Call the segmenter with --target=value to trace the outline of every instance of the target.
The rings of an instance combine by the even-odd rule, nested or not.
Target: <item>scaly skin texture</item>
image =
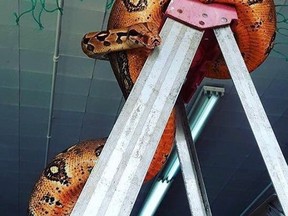
[[[128,96],[150,52],[153,47],[159,45],[160,39],[157,34],[159,28],[163,21],[163,13],[170,0],[116,0],[113,7],[109,21],[108,28],[110,30],[98,33],[93,32],[85,35],[82,41],[82,49],[89,57],[97,57],[101,52],[108,55],[113,69],[119,84],[125,97]],[[51,216],[55,215],[69,215],[103,147],[105,140],[95,140],[81,143],[56,156],[43,172],[35,186],[29,204],[29,215],[47,215]],[[244,59],[250,72],[260,65],[268,55],[272,48],[275,35],[275,10],[273,0],[199,0],[205,3],[213,2],[234,5],[237,11],[239,19],[233,23],[232,28]],[[159,171],[165,162],[171,150],[174,141],[175,127],[175,112],[173,111],[170,117],[157,149],[153,160],[146,176],[146,180],[153,178]],[[200,61],[197,68],[204,71],[204,74],[208,77],[221,79],[230,77],[226,65],[220,52],[218,46],[209,45],[203,61]],[[139,46],[143,48],[132,49]],[[109,51],[121,51],[115,53]],[[151,23],[146,26],[146,22]]]
[[[98,59],[101,58],[109,53],[117,51],[122,51],[130,49],[140,48],[144,47],[148,49],[153,49],[161,43],[161,39],[158,34],[159,30],[159,26],[156,25],[152,22],[146,22],[144,23],[138,23],[134,25],[117,29],[110,29],[106,31],[96,32],[90,32],[85,35],[84,36],[81,43],[82,49],[85,53],[89,57]]]
[[[257,68],[266,58],[269,54],[273,47],[273,43],[275,38],[276,24],[275,6],[273,0],[204,0],[200,0],[201,2],[208,3],[222,3],[232,5],[235,7],[239,18],[232,26],[232,30],[234,31],[237,42],[248,69],[251,72]],[[209,48],[211,54],[215,56],[209,56],[210,59],[203,64],[201,69],[204,70],[206,77],[215,78],[230,78],[230,76],[222,55],[220,51],[218,46]]]
[[[39,179],[35,185],[30,199],[28,211],[28,216],[65,216],[70,214],[91,171],[94,166],[97,159],[100,154],[105,142],[104,138],[98,140],[84,141],[71,147],[58,155],[48,165],[42,173]]]

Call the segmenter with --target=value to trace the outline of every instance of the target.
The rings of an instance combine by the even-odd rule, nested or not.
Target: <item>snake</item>
[[[113,71],[125,98],[127,98],[133,87],[147,58],[154,48],[161,45],[161,38],[158,33],[164,21],[165,13],[170,0],[115,0],[108,23],[108,30],[86,33],[83,37],[81,43],[82,49],[87,56],[93,58],[109,58]],[[55,156],[42,172],[32,191],[28,207],[28,215],[32,216],[45,215],[70,215],[73,208],[83,188],[90,173],[97,161],[105,144],[106,139],[85,140],[76,144]],[[276,28],[276,19],[275,8],[273,0],[198,0],[204,3],[217,3],[231,5],[235,7],[238,17],[231,25],[236,40],[249,72],[253,71],[266,59],[273,47]],[[205,76],[209,78],[226,79],[231,78],[219,46],[212,42],[204,45],[203,57],[197,64],[197,69],[203,71]],[[169,118],[144,181],[150,181],[161,169],[170,153],[174,143],[175,129],[175,110],[173,110]]]

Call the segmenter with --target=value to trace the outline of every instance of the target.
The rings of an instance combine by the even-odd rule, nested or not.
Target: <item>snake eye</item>
[[[87,50],[89,51],[93,51],[94,50],[94,46],[90,44],[87,45]]]

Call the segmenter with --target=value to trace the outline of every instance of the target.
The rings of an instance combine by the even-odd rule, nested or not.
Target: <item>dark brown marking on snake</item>
[[[110,46],[112,44],[110,42],[106,41],[104,41],[103,45],[106,46]]]
[[[252,29],[252,31],[257,31],[260,27],[261,29],[261,27],[263,24],[263,20],[259,20],[261,21],[257,21],[250,25],[250,26]]]
[[[261,3],[264,1],[262,0],[248,0],[248,4],[249,6],[254,4]]]
[[[54,205],[58,207],[59,207],[63,206],[61,202],[59,201],[61,200],[56,200],[55,197],[54,197],[48,192],[47,194],[42,197],[41,201],[46,203],[51,206]]]
[[[117,63],[119,66],[120,73],[115,73],[115,75],[117,79],[122,91],[125,98],[127,98],[131,91],[133,87],[133,82],[130,76],[129,68],[129,64],[126,52],[119,52],[116,57]],[[125,91],[123,90],[124,88],[125,90]]]
[[[43,201],[49,204],[49,205],[53,205],[55,200],[56,199],[52,196],[50,195],[52,194],[48,193],[42,197],[41,201]]]
[[[137,4],[132,3],[130,0],[123,0],[123,2],[128,12],[134,12],[143,11],[147,6],[148,5],[147,0],[138,0]]]
[[[85,35],[82,40],[83,44],[88,44],[88,43],[90,39],[85,37],[87,36]]]
[[[87,168],[89,173],[91,173],[91,172],[93,168],[92,166],[88,166]]]
[[[94,46],[90,44],[87,45],[87,50],[90,51],[92,51],[93,53],[94,49]]]
[[[95,37],[97,38],[97,40],[101,41],[105,41],[105,40],[110,34],[110,32],[108,31],[103,31],[99,32]]]
[[[129,30],[128,35],[131,36],[138,36],[141,34],[134,29],[130,29],[132,30]]]
[[[44,176],[50,180],[54,181],[59,182],[64,185],[68,186],[70,183],[70,179],[67,174],[65,170],[65,161],[60,159],[55,159],[57,160],[52,161],[47,167],[44,171]]]
[[[127,37],[127,32],[120,32],[116,33],[117,36],[116,43],[121,44],[123,43],[123,39],[122,41],[121,37]]]

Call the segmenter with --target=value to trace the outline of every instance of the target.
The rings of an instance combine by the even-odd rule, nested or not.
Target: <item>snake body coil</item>
[[[85,35],[82,41],[82,49],[88,56],[97,58],[100,55],[108,55],[114,72],[124,95],[128,96],[151,50],[161,42],[158,31],[163,21],[163,15],[170,0],[115,0],[108,25],[108,31],[98,32],[92,32]],[[28,212],[30,216],[42,215],[69,215],[87,179],[92,168],[95,164],[106,140],[94,140],[81,142],[56,156],[43,172],[34,187],[29,204]],[[262,63],[268,55],[272,48],[275,35],[275,8],[272,0],[200,0],[205,3],[211,2],[229,4],[235,6],[239,19],[233,23],[232,28],[235,32],[235,36],[248,69],[252,71]],[[170,117],[147,174],[146,179],[147,181],[157,174],[165,162],[171,150],[174,141],[175,127],[175,112],[173,111]],[[225,63],[217,45],[213,47],[208,47],[209,52],[205,53],[206,60],[202,62],[199,68],[204,72],[205,76],[213,78],[229,78],[229,74]]]

